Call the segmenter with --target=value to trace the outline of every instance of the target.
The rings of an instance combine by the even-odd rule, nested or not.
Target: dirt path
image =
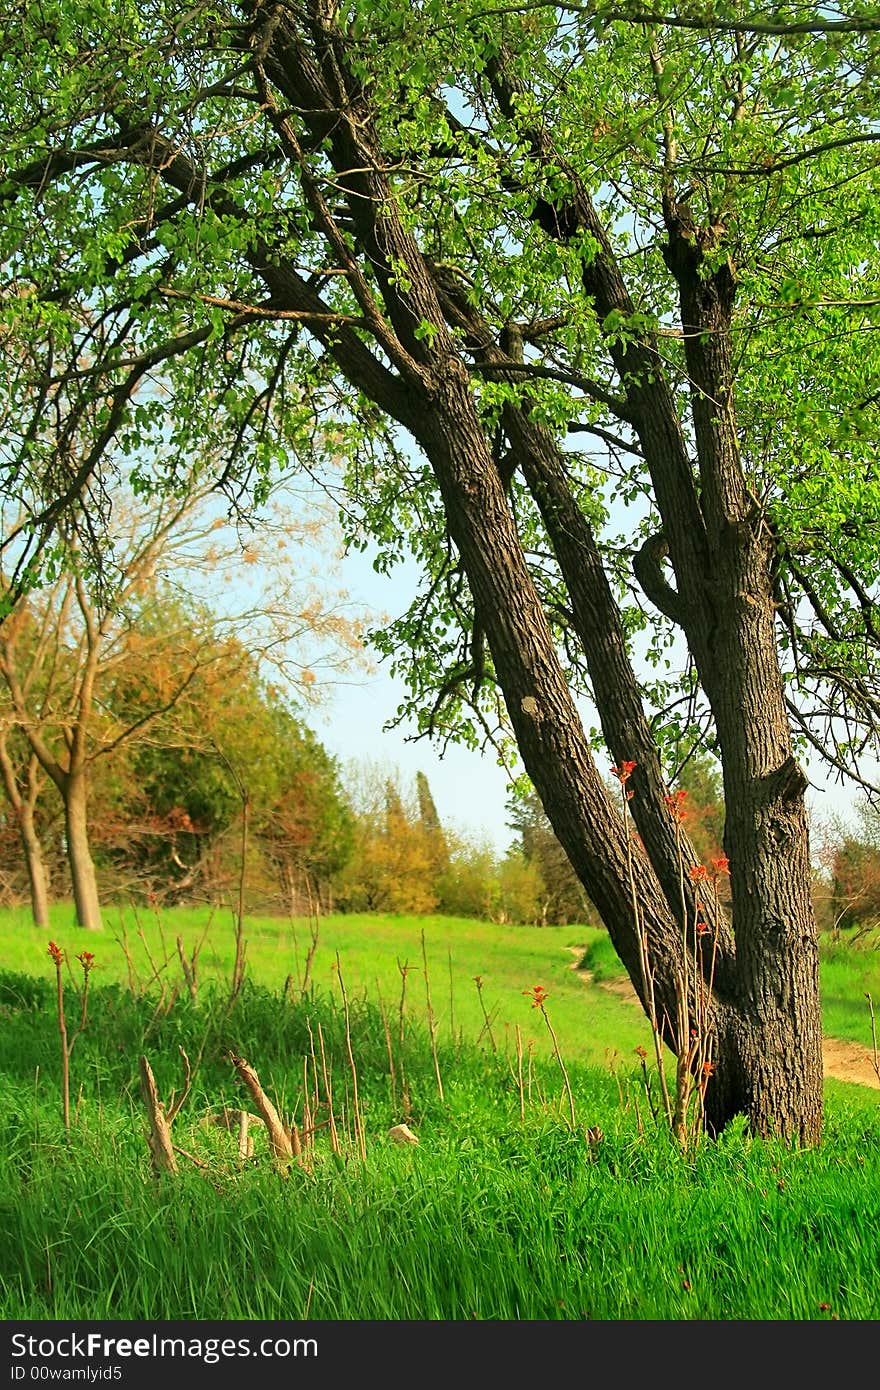
[[[823,1041],[823,1056],[824,1072],[827,1077],[870,1087],[880,1091],[880,1082],[871,1050],[852,1042],[825,1037]],[[639,999],[628,979],[619,979],[606,982],[599,982],[599,986],[640,1007]],[[576,957],[571,966],[586,983],[596,983],[589,971],[577,970],[584,953],[582,949],[571,947]]]

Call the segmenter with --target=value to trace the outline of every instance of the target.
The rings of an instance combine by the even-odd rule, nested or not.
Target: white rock
[[[406,1124],[400,1124],[391,1128],[388,1133],[390,1138],[395,1142],[399,1144],[418,1144],[419,1140]]]

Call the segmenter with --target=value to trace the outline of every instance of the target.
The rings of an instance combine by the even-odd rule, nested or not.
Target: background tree
[[[695,892],[680,883],[680,835],[666,805],[677,739],[690,723],[709,731],[722,768],[732,909],[709,924],[716,943],[710,1022],[715,1067],[705,1109],[713,1131],[741,1112],[755,1131],[813,1143],[821,1137],[822,1073],[818,964],[801,750],[810,746],[851,771],[876,728],[876,529],[880,500],[875,473],[877,268],[876,33],[870,26],[716,24],[632,23],[591,7],[391,6],[372,0],[333,7],[307,0],[292,11],[243,2],[180,12],[124,7],[111,17],[75,4],[47,36],[41,11],[20,4],[4,55],[6,177],[2,189],[7,321],[29,346],[8,386],[11,484],[29,467],[47,502],[30,515],[24,582],[61,508],[101,480],[101,439],[128,432],[137,452],[163,437],[158,412],[132,392],[158,360],[173,391],[175,447],[200,434],[225,450],[221,482],[264,478],[274,456],[325,452],[334,485],[342,463],[351,536],[370,533],[390,566],[407,535],[427,577],[412,610],[373,639],[408,676],[419,729],[438,737],[512,736],[554,829],[644,1000],[639,939],[649,933],[660,1017],[677,1018],[680,983],[699,954]],[[89,411],[95,446],[76,475],[55,483],[40,453],[41,392],[63,424]],[[640,834],[638,913],[630,890],[628,810]],[[629,803],[608,796],[605,753],[625,774]],[[158,447],[147,485],[174,470]],[[584,699],[597,712],[597,729],[584,727]]]
[[[437,881],[438,911],[449,916],[499,922],[502,917],[501,885],[498,858],[491,844],[477,836],[452,834],[447,836],[448,856],[447,862]],[[533,913],[537,915],[536,899]]]
[[[509,826],[518,834],[520,851],[526,864],[533,866],[540,884],[540,901],[539,920],[543,925],[590,921],[594,914],[586,893],[552,827],[536,794],[532,791],[511,801],[508,806]]]
[[[723,854],[725,812],[722,775],[717,763],[706,753],[698,750],[689,755],[675,778],[675,789],[686,793],[682,805],[688,837],[698,858],[706,865]]]
[[[38,804],[45,782],[37,756],[17,728],[15,719],[8,714],[0,722],[0,772],[10,814],[10,822],[4,825],[6,843],[2,857],[8,873],[20,851],[26,872],[29,898],[34,925],[43,928],[49,927],[50,884],[38,815]]]
[[[839,847],[834,857],[831,902],[835,934],[855,928],[857,938],[880,925],[880,848],[848,836]]]
[[[291,915],[322,907],[329,910],[333,906],[332,883],[353,854],[354,820],[337,761],[329,756],[313,732],[301,723],[289,708],[275,700],[268,705],[275,784],[271,795],[255,808],[254,829],[256,838],[274,869]]]
[[[101,925],[97,883],[88,839],[87,794],[88,739],[95,716],[95,685],[107,614],[97,620],[80,579],[61,579],[42,596],[41,641],[24,659],[19,641],[22,624],[7,621],[0,630],[0,674],[4,680],[15,729],[27,743],[30,755],[59,792],[64,810],[64,836],[78,924],[95,929]],[[45,914],[44,885],[34,870],[39,846],[26,846],[30,871],[33,913],[36,922]],[[24,805],[10,780],[4,777],[4,786],[13,807]],[[78,635],[70,622],[74,610],[83,624]],[[38,691],[38,704],[32,698]]]
[[[110,757],[94,759],[89,768],[89,836],[101,901],[133,896],[163,902],[202,900],[226,904],[236,895],[241,871],[239,778],[247,778],[251,838],[245,869],[246,902],[301,913],[329,901],[329,884],[351,849],[351,817],[335,763],[277,690],[261,679],[254,657],[228,638],[209,653],[203,645],[200,668],[193,673],[185,695],[138,730],[138,736],[117,746]],[[169,663],[182,663],[180,604],[163,611],[162,624],[169,646],[163,655],[145,620],[139,627],[139,641],[103,687],[103,706],[117,723],[142,719],[145,711],[161,706],[160,687]],[[205,632],[206,618],[188,604],[184,631]]]
[[[350,769],[347,784],[355,815],[352,849],[348,863],[336,877],[334,887],[336,902],[341,910],[420,914],[434,912],[439,902],[434,838],[421,821],[417,796],[405,796],[397,773],[386,772],[364,761],[358,769]]]
[[[417,771],[415,785],[419,816],[419,821],[431,851],[435,874],[441,875],[449,864],[449,849],[446,836],[441,823],[426,774],[422,771]]]
[[[258,796],[264,780],[264,705],[256,659],[234,636],[216,633],[211,609],[162,586],[151,592],[137,614],[135,632],[124,661],[116,667],[104,691],[104,702],[121,728],[133,727],[146,715],[153,715],[139,729],[137,738],[116,747],[113,758],[98,764],[93,774],[92,836],[113,889],[172,901],[191,896],[222,902],[237,874],[224,837],[233,837],[242,806],[236,771],[239,765]],[[164,698],[170,671],[189,671],[187,687],[170,703]],[[244,768],[243,749],[254,752]]]
[[[207,670],[232,687],[243,671],[253,680],[256,663],[270,664],[289,685],[309,697],[318,688],[313,662],[316,655],[327,664],[356,659],[359,643],[350,620],[329,595],[322,601],[300,576],[287,573],[299,540],[312,538],[314,525],[287,519],[278,527],[265,512],[260,541],[279,547],[282,564],[260,566],[259,583],[252,578],[258,550],[245,547],[212,503],[211,488],[198,487],[145,508],[132,503],[127,513],[117,502],[112,542],[117,575],[112,590],[91,587],[87,574],[67,570],[40,592],[20,597],[0,629],[0,670],[8,696],[8,719],[63,799],[64,837],[78,924],[94,928],[101,926],[100,895],[90,839],[89,785],[95,763],[117,757],[124,746],[154,735],[152,727],[162,720],[166,777],[171,746],[186,759],[203,758],[195,818],[180,805],[168,806],[158,758],[140,791],[154,846],[197,835],[197,826],[217,828],[230,796],[227,776],[218,765],[217,748],[204,750],[205,726],[197,722],[208,688]],[[200,585],[220,585],[228,597],[223,612],[193,599]],[[23,817],[28,803],[6,778],[6,792]],[[184,746],[171,735],[176,711],[177,729],[190,725]],[[145,754],[131,766],[134,775],[146,776]],[[25,645],[22,634],[36,622],[39,636]],[[247,719],[247,702],[241,699],[239,721]]]
[[[817,915],[821,928],[830,933],[834,942],[871,940],[875,930],[880,924],[880,816],[875,805],[866,799],[857,806],[855,819],[831,818],[819,823],[815,837]]]

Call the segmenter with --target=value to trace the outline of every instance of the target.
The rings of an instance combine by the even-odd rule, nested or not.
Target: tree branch
[[[645,595],[661,613],[679,626],[684,626],[684,608],[680,595],[671,587],[663,571],[662,563],[669,553],[669,547],[664,534],[661,532],[648,538],[634,555],[632,561],[633,572]]]

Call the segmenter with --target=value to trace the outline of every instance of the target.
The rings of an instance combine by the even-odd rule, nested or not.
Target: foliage
[[[595,914],[586,893],[552,827],[536,794],[532,791],[508,803],[509,827],[519,835],[519,846],[523,859],[536,872],[540,886],[540,920],[544,923],[562,924],[592,920]]]
[[[457,836],[449,842],[450,851],[448,864],[438,878],[438,893],[440,910],[456,917],[470,917],[488,921],[498,921],[501,890],[497,857],[490,844]],[[524,919],[513,918],[513,920],[533,920],[528,914]]]
[[[681,820],[668,816],[669,783],[697,729],[716,747],[723,772],[732,911],[716,912],[717,980],[709,1018],[717,1060],[718,1127],[744,1110],[756,1131],[816,1142],[822,1125],[818,970],[800,756],[812,749],[855,775],[877,732],[878,483],[875,466],[878,292],[877,29],[869,23],[755,24],[713,6],[687,21],[590,6],[389,5],[380,0],[278,9],[225,3],[180,14],[161,5],[125,6],[107,26],[88,3],[75,4],[57,27],[21,0],[4,57],[3,334],[15,367],[5,383],[7,547],[12,595],[61,564],[75,535],[87,574],[103,572],[96,527],[118,468],[136,490],[159,495],[187,489],[182,461],[196,453],[227,494],[263,497],[282,458],[295,460],[337,497],[349,544],[376,543],[380,570],[394,566],[407,539],[425,580],[410,609],[371,637],[411,692],[400,711],[421,733],[517,749],[565,850],[646,999],[637,945],[650,930],[662,1018],[678,1018],[703,906],[682,873],[697,857]],[[631,834],[596,765],[601,748],[633,771],[631,811],[639,837],[639,894],[630,893]]]
[[[500,857],[490,844],[459,836],[451,838],[448,863],[438,880],[439,910],[453,916],[473,917],[493,922],[534,925],[542,920],[543,881],[536,865],[528,861],[515,846]]]
[[[854,927],[867,931],[880,925],[880,851],[877,847],[848,837],[840,846],[834,858],[831,903],[835,932],[845,932]]]
[[[127,760],[128,786],[106,810],[106,820],[95,819],[96,841],[114,872],[118,893],[120,883],[162,900],[195,895],[223,900],[240,871],[240,821],[245,801],[253,852],[262,852],[275,883],[267,888],[270,896],[299,908],[312,892],[317,900],[351,851],[351,818],[335,765],[312,731],[294,714],[279,688],[262,678],[256,658],[234,638],[218,636],[187,689],[187,697],[153,722],[148,735],[131,749]],[[131,701],[157,703],[153,685],[157,666],[155,653],[148,668],[123,667],[107,703],[115,712]],[[173,634],[180,617],[166,594],[155,596],[152,622],[144,615],[138,631]],[[195,633],[200,623],[191,605],[185,605],[186,628]]]
[[[825,688],[843,660],[854,663],[859,631],[871,642],[870,572],[877,503],[871,461],[877,304],[873,283],[876,234],[871,89],[876,40],[868,28],[765,37],[760,26],[674,27],[631,25],[614,13],[505,12],[498,25],[466,0],[441,16],[430,4],[403,15],[381,4],[354,4],[339,15],[355,74],[368,81],[387,157],[423,171],[406,215],[430,265],[446,270],[451,303],[462,293],[493,331],[527,329],[529,364],[511,379],[483,362],[473,388],[489,425],[527,388],[542,419],[587,441],[569,460],[580,505],[600,527],[614,498],[632,505],[628,537],[609,532],[603,549],[614,581],[631,589],[627,559],[655,523],[646,471],[606,377],[616,353],[657,332],[657,356],[680,399],[688,382],[680,332],[668,326],[673,294],[657,228],[665,177],[687,191],[708,273],[729,255],[738,275],[739,409],[749,488],[776,534],[781,611],[792,697]],[[457,623],[483,648],[457,561],[447,558],[441,521],[421,467],[371,407],[360,384],[346,394],[300,328],[338,330],[348,367],[369,362],[356,340],[382,335],[380,273],[328,274],[327,241],[349,257],[358,240],[332,199],[312,209],[333,158],[329,149],[310,153],[257,91],[265,73],[236,84],[240,20],[235,6],[192,11],[181,25],[155,5],[98,17],[88,6],[69,8],[60,27],[18,6],[4,55],[4,249],[8,278],[3,324],[15,371],[6,386],[8,480],[26,515],[4,531],[26,547],[20,578],[57,564],[57,517],[88,495],[94,517],[105,516],[112,479],[121,472],[141,491],[185,488],[181,462],[196,441],[231,493],[252,481],[259,496],[281,457],[352,461],[347,508],[352,544],[365,526],[381,546],[381,566],[393,567],[398,535],[408,533],[432,580],[406,619],[373,636],[413,681],[413,708],[448,734],[458,711],[462,734],[478,738],[481,724],[467,719],[461,677],[476,664],[456,635]],[[536,234],[542,200],[560,207],[573,176],[594,192],[603,228],[627,251],[633,309],[611,311],[599,322],[578,270],[597,250],[588,231],[555,241]],[[95,445],[71,477],[50,437],[30,426],[50,405],[62,433],[77,430]],[[521,130],[540,108],[566,161],[546,167]],[[502,52],[518,94],[516,103],[480,118]],[[264,263],[270,241],[281,258],[296,250],[283,290],[297,307],[276,307],[282,285]],[[679,678],[663,674],[668,633],[649,638],[661,704]],[[537,583],[550,600],[560,585],[552,566],[535,559]],[[514,479],[526,535],[537,534],[533,503]],[[624,612],[631,635],[646,629],[637,598]],[[670,711],[659,725],[675,741],[688,723]],[[442,716],[421,698],[446,679]],[[438,340],[439,324],[419,324],[413,342]],[[102,450],[116,440],[120,449],[101,475]],[[486,668],[486,718],[498,712]],[[818,738],[818,719],[803,718],[803,738]],[[865,663],[852,675],[870,703]],[[147,127],[162,132],[149,150],[138,143]],[[124,80],[117,77],[116,44],[127,54]]]
[[[387,777],[384,786],[374,785],[369,801],[361,803],[354,826],[352,851],[347,865],[335,879],[334,894],[337,906],[355,912],[430,913],[437,907],[438,845],[439,824],[425,824],[417,802],[408,806],[394,778]]]
[[[545,908],[546,892],[540,868],[515,846],[501,856],[488,843],[450,831],[441,824],[425,773],[417,773],[412,796],[405,793],[398,776],[363,763],[358,774],[352,768],[349,789],[357,809],[353,848],[346,867],[335,879],[334,904],[343,911],[429,913],[436,911],[454,917],[470,917],[498,923],[529,924],[549,920]],[[571,920],[584,921],[583,914],[572,914]]]

